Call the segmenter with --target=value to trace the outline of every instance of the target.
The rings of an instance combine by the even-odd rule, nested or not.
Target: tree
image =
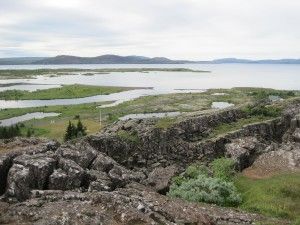
[[[70,120],[64,137],[65,142],[66,141],[71,140],[78,137],[86,136],[86,128],[79,119],[76,127]]]
[[[75,129],[74,126],[71,122],[70,120],[67,128],[66,131],[64,138],[65,142],[66,141],[70,140],[74,138],[74,134],[75,132],[74,133]]]
[[[86,127],[84,127],[80,119],[79,118],[77,125],[77,137],[78,137],[86,136],[87,132],[86,134]]]

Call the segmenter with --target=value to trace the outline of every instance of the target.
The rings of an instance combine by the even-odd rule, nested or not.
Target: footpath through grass
[[[290,174],[283,174],[264,179],[251,179],[244,176],[239,176],[235,179],[234,183],[238,190],[241,194],[243,200],[240,206],[241,208],[255,213],[259,213],[264,215],[269,216],[287,219],[293,221],[292,225],[293,224],[300,224],[300,173],[294,173]]]
[[[105,95],[134,89],[136,88],[122,87],[98,86],[74,84],[75,85],[65,85],[61,87],[57,88],[52,88],[43,90],[39,90],[31,92],[27,91],[19,90],[9,90],[0,92],[0,99],[9,100],[39,100],[60,99],[64,99],[79,98],[92,96],[99,95]]]

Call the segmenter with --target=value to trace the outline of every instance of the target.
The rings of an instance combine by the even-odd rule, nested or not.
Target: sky
[[[0,57],[45,56],[67,55],[86,56],[96,56],[106,54],[156,56],[168,57],[174,59],[206,60],[230,57],[256,59],[300,58],[300,0],[294,0],[105,0],[0,0]]]

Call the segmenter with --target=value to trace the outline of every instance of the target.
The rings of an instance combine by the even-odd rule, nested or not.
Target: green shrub
[[[268,97],[272,95],[274,96],[278,96],[282,98],[286,98],[293,97],[295,96],[295,92],[291,91],[283,91],[269,89],[263,90],[254,91],[250,94],[258,100],[270,98]]]
[[[130,132],[123,130],[121,130],[117,132],[117,136],[123,140],[126,141],[130,142],[134,144],[139,144],[140,142],[140,140],[136,131],[132,132]]]
[[[220,179],[208,177],[204,175],[200,175],[195,179],[190,179],[184,178],[179,184],[175,182],[172,183],[168,196],[174,197],[178,197],[184,199],[188,201],[199,202],[203,202],[216,204],[222,206],[236,206],[241,203],[241,198],[233,184],[234,183],[224,181]]]
[[[231,181],[233,177],[235,174],[235,164],[234,160],[227,158],[221,157],[223,158],[215,159],[211,164],[214,176],[215,177],[225,181]]]
[[[244,109],[244,112],[249,116],[255,116],[272,117],[276,117],[280,116],[281,112],[281,109],[271,106],[259,105],[255,105],[257,106],[249,106]]]
[[[198,177],[199,175],[203,175],[207,176],[209,175],[209,171],[207,167],[198,163],[197,163],[190,165],[186,170],[183,175],[184,177],[194,179]]]

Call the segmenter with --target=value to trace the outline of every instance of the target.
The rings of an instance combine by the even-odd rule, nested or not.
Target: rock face
[[[179,173],[191,163],[200,160],[210,160],[220,156],[228,156],[235,160],[238,168],[242,170],[250,166],[260,166],[268,159],[280,159],[287,163],[291,168],[296,170],[299,166],[299,134],[300,124],[299,119],[300,105],[294,105],[285,111],[282,117],[263,123],[248,125],[237,131],[232,132],[212,140],[207,138],[212,129],[221,123],[235,121],[244,115],[239,109],[221,111],[210,115],[195,115],[165,129],[157,128],[154,120],[137,120],[123,121],[115,124],[103,133],[61,145],[53,141],[34,139],[18,139],[4,144],[10,150],[0,154],[0,192],[1,196],[0,205],[5,213],[0,214],[0,223],[21,224],[152,224],[251,224],[262,219],[258,216],[219,207],[189,203],[163,196],[168,190],[171,178]],[[117,134],[121,131],[127,134],[122,136]]]
[[[161,167],[159,167],[155,168],[149,175],[149,176],[146,182],[147,182],[147,184],[153,187],[158,193],[165,194],[169,191],[170,181],[171,183],[171,178],[175,176],[177,174],[177,170],[176,166],[169,166],[165,168]]]
[[[245,138],[235,139],[230,143],[225,145],[225,156],[233,159],[236,161],[237,167],[240,171],[250,166],[254,161],[257,157],[259,155],[265,150],[267,146],[264,144],[258,141],[256,137],[243,137]]]

